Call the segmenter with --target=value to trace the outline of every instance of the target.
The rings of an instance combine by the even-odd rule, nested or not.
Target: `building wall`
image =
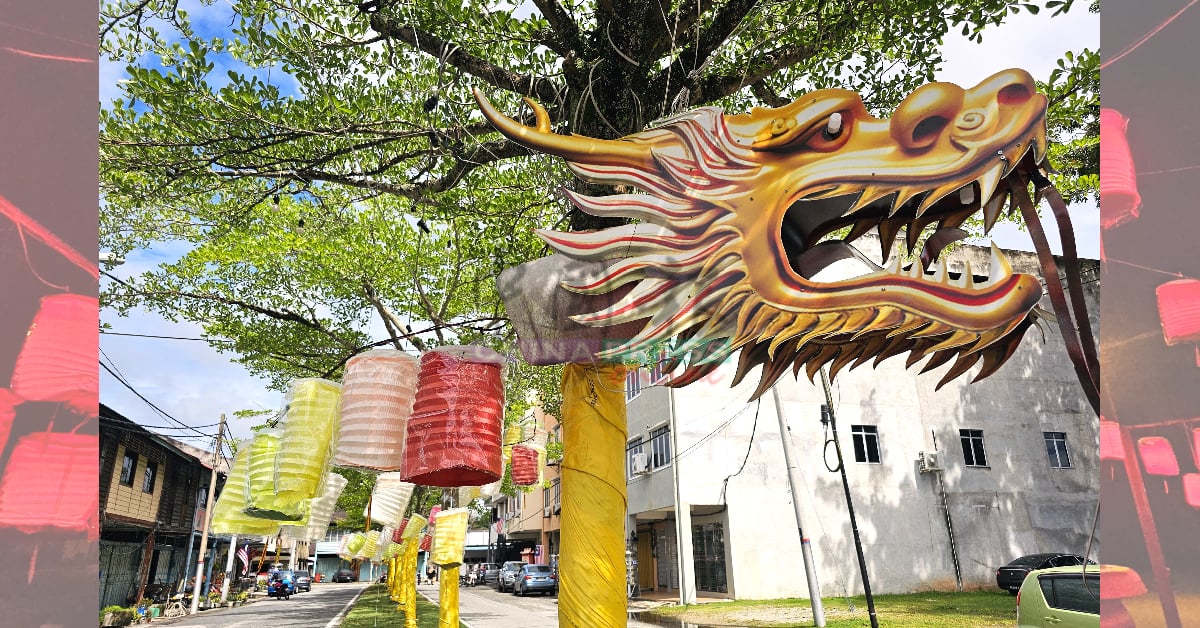
[[[166,457],[160,452],[150,448],[140,449],[129,443],[121,443],[118,447],[114,458],[113,471],[109,479],[109,488],[106,509],[109,513],[125,516],[153,523],[158,512],[159,501],[163,491]],[[133,486],[127,486],[120,483],[122,463],[126,451],[137,454],[137,465],[133,477]],[[152,494],[142,490],[144,476],[149,462],[157,463],[157,471]]]
[[[968,587],[994,588],[994,569],[1021,554],[1045,551],[1085,552],[1098,493],[1097,420],[1083,395],[1052,320],[1043,334],[1032,328],[1014,357],[992,377],[973,385],[967,375],[933,391],[949,364],[920,376],[904,368],[904,356],[839,374],[833,385],[834,411],[870,577],[875,593],[955,588],[955,575],[941,493],[944,484],[964,584]],[[672,393],[661,387],[645,389],[627,405],[630,437],[640,434],[649,442],[648,428],[666,418],[673,393],[679,443],[672,443],[683,497],[696,514],[725,506],[729,594],[740,599],[808,597],[775,407],[769,392],[759,403],[745,404],[758,381],[757,370],[736,388],[729,388],[736,362],[724,365],[703,381]],[[820,420],[824,394],[819,383],[785,377],[777,384],[797,461],[804,534],[810,538],[823,595],[858,594],[862,589],[840,476],[826,467],[836,468],[835,455]],[[672,472],[666,468],[629,481],[630,514],[674,507]],[[851,425],[875,425],[879,433],[881,464],[854,462]],[[966,467],[958,430],[983,429],[988,467]],[[1045,431],[1065,432],[1073,468],[1051,469],[1042,435]],[[940,474],[918,472],[917,453],[936,449],[946,470]],[[987,273],[985,251],[966,247],[957,257],[969,257],[976,274]],[[1009,257],[1018,272],[1036,272],[1036,257],[1012,253]],[[1086,286],[1093,313],[1099,297],[1097,283]]]

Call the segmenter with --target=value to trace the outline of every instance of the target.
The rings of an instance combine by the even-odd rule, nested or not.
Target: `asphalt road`
[[[315,583],[311,591],[291,596],[289,600],[269,599],[264,598],[249,604],[233,608],[203,611],[194,616],[178,619],[162,619],[154,621],[153,625],[169,625],[173,628],[262,628],[266,626],[281,626],[312,628],[332,627],[331,623],[365,587],[368,583]]]
[[[558,597],[544,594],[533,594],[523,597],[497,592],[493,586],[482,586],[460,588],[459,599],[460,620],[472,628],[512,628],[516,626],[523,628],[558,628]],[[418,585],[418,591],[436,602],[438,593],[438,584]],[[631,628],[650,628],[650,625],[631,618],[626,625]]]

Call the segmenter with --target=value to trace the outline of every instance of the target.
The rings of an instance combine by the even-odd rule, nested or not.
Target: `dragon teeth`
[[[999,163],[979,177],[978,182],[980,189],[980,201],[985,203],[992,198],[998,183],[1004,174],[1005,168],[1005,163]]]
[[[1034,155],[1034,159],[1037,164],[1041,164],[1045,158],[1048,151],[1047,134],[1044,124],[1038,127],[1031,141],[1033,145]]]
[[[1005,280],[1013,274],[1013,269],[1010,262],[993,241],[991,247],[990,265],[989,272],[988,285],[993,285],[1000,281]]]
[[[959,189],[959,195],[960,203],[964,205],[971,205],[974,201],[974,187],[971,183]]]

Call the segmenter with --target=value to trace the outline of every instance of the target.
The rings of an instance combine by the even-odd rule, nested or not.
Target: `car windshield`
[[[527,566],[525,571],[532,573],[549,573],[551,569],[547,566],[541,565],[535,565],[531,566]]]
[[[519,571],[523,565],[519,564],[512,564],[510,565],[505,565],[504,570],[509,571]]]
[[[1052,555],[1033,555],[1021,557],[1011,562],[1009,566],[1030,566],[1039,564],[1043,562]]]

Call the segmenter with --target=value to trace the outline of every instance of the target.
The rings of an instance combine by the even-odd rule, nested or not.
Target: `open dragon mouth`
[[[585,295],[610,293],[634,284],[615,304],[570,318],[582,325],[608,327],[645,320],[639,334],[595,357],[615,360],[668,342],[672,348],[672,367],[687,366],[671,383],[683,386],[707,374],[735,352],[741,351],[736,381],[761,364],[762,376],[754,398],[764,393],[789,367],[810,377],[827,364],[831,373],[908,352],[909,366],[928,356],[925,371],[955,360],[938,387],[982,363],[976,381],[996,371],[1016,349],[1042,291],[1037,277],[1015,273],[995,246],[987,276],[950,272],[937,258],[946,245],[967,235],[960,227],[978,213],[989,231],[1008,204],[1013,188],[1026,185],[1046,156],[1045,97],[1034,92],[1032,78],[1021,70],[1007,70],[968,90],[944,83],[927,84],[910,95],[887,121],[869,116],[857,95],[840,89],[813,92],[784,107],[730,116],[715,108],[698,109],[665,121],[661,126],[616,141],[553,134],[547,112],[533,102],[537,126],[525,127],[498,112],[477,92],[485,116],[508,137],[530,147],[566,158],[573,171],[586,181],[633,186],[638,193],[593,197],[566,191],[574,205],[590,214],[635,219],[635,223],[589,233],[538,232],[554,249],[574,260],[607,264],[600,276],[562,287]],[[833,262],[854,256],[875,269],[865,275],[833,282],[812,281],[813,276]],[[852,245],[870,230],[878,230],[888,268],[880,268]],[[905,268],[889,249],[901,229],[910,254],[920,249],[919,259]]]

